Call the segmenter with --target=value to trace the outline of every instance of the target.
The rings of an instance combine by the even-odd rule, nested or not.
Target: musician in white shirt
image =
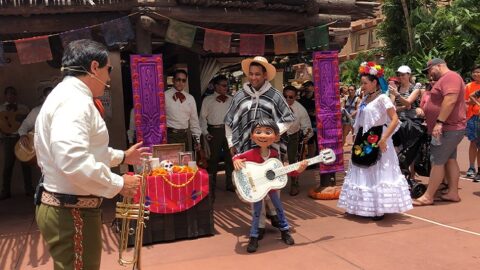
[[[208,163],[208,169],[210,180],[210,189],[212,197],[215,198],[216,177],[219,159],[222,150],[224,154],[226,181],[226,190],[229,191],[234,192],[234,188],[232,182],[232,177],[233,165],[227,140],[225,133],[225,128],[224,119],[233,98],[227,94],[228,86],[228,79],[224,75],[220,75],[214,78],[213,83],[215,92],[211,95],[206,97],[203,101],[199,119],[202,133],[206,138],[208,140],[211,153]]]
[[[54,262],[54,269],[100,269],[102,247],[101,232],[102,223],[100,206],[102,201],[102,197],[111,198],[119,193],[126,197],[133,197],[139,185],[139,176],[129,175],[119,176],[109,169],[122,163],[133,164],[140,164],[142,155],[147,149],[139,143],[124,151],[109,148],[109,134],[105,123],[92,99],[103,95],[105,88],[109,86],[111,67],[106,46],[94,41],[84,39],[70,42],[65,50],[62,60],[63,81],[56,86],[46,100],[37,118],[34,139],[38,164],[44,176],[44,193],[36,193],[37,202],[36,219],[40,231],[47,245]]]
[[[184,143],[187,151],[192,149],[188,142],[187,133],[189,127],[194,139],[195,150],[199,149],[201,130],[198,117],[196,103],[192,95],[183,91],[186,85],[188,76],[186,71],[180,69],[175,71],[173,80],[174,84],[173,87],[165,92],[166,119],[167,121],[167,143]]]
[[[30,143],[33,143],[28,138],[27,134],[32,131],[33,131],[35,126],[35,122],[42,106],[46,98],[50,93],[53,89],[52,87],[47,87],[43,89],[42,96],[42,104],[39,105],[33,108],[22,123],[18,130],[18,132],[20,136],[20,143],[24,145],[25,147],[30,148]]]
[[[3,166],[3,181],[2,188],[0,192],[0,200],[11,198],[11,184],[16,158],[14,152],[15,145],[19,139],[18,129],[19,119],[25,118],[29,110],[27,106],[17,103],[17,90],[13,87],[10,86],[5,88],[4,95],[5,93],[5,103],[0,105],[0,140],[3,144],[4,157]],[[32,182],[32,175],[30,166],[24,162],[20,162],[24,181],[24,185],[25,195],[32,196],[34,190]]]
[[[305,135],[304,139],[303,137],[304,145],[308,140],[313,134],[311,131],[312,129],[310,119],[308,114],[306,110],[300,103],[296,101],[297,97],[297,89],[290,85],[283,88],[283,94],[287,102],[295,117],[295,119],[287,131],[288,141],[287,149],[288,159],[289,163],[292,164],[298,161],[297,155],[298,153],[298,148],[300,141],[300,134],[301,132]],[[292,196],[298,195],[299,191],[299,186],[298,177],[290,176],[290,190],[289,194]]]

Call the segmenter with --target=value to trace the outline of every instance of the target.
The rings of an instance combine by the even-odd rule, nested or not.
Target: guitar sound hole
[[[268,170],[266,173],[266,178],[269,180],[274,180],[275,178],[275,174],[272,170]]]

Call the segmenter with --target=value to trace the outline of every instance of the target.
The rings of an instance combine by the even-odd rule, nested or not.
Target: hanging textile
[[[227,54],[230,50],[232,32],[227,32],[209,29],[205,29],[205,31],[204,42],[203,47],[205,51],[211,51],[214,53],[223,53]]]
[[[168,42],[180,45],[188,48],[192,47],[194,40],[197,27],[192,25],[181,22],[176,20],[170,19],[168,28],[166,33],[165,40]]]
[[[23,39],[15,40],[16,47],[18,56],[21,64],[28,64],[49,61],[47,60],[52,60],[52,55],[48,38],[48,36],[37,36],[39,37],[27,38]]]
[[[276,34],[273,35],[274,43],[274,51],[276,55],[298,53],[298,49],[297,34],[296,32],[288,32],[284,33]]]
[[[240,43],[239,54],[245,56],[255,55],[256,56],[263,56],[265,51],[265,35],[259,34],[240,34]]]
[[[320,26],[311,28],[304,30],[305,40],[305,46],[307,50],[312,50],[317,49],[324,50],[328,49],[329,43],[329,31],[328,26],[324,25],[325,26]]]
[[[60,36],[62,43],[63,48],[67,48],[65,47],[71,42],[76,40],[85,39],[92,39],[91,30],[90,28],[81,28],[83,29],[79,29],[61,33]]]
[[[333,149],[336,155],[336,160],[333,164],[329,165],[320,164],[320,169],[321,173],[344,172],[343,153],[342,130],[340,105],[339,82],[338,53],[331,51],[324,51],[313,53],[313,73],[315,89],[315,101],[317,125],[317,136],[319,149],[328,148]]]
[[[130,63],[133,94],[134,114],[137,142],[143,141],[143,146],[150,147],[154,145],[166,143],[166,123],[163,68],[163,60],[162,55],[153,55],[149,56],[135,55],[130,55]]]
[[[105,41],[108,46],[112,46],[118,43],[127,41],[135,38],[135,36],[129,17],[124,17],[117,19],[101,24],[101,28]]]

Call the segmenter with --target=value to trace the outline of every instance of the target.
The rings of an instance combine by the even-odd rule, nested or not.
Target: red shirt
[[[457,100],[452,111],[446,120],[443,126],[444,131],[464,130],[466,125],[466,106],[464,98],[465,94],[465,85],[460,75],[452,71],[448,71],[437,81],[430,92],[430,97],[424,108],[427,126],[429,135],[431,134],[439,115],[442,102],[445,96],[449,94],[458,94]]]
[[[245,152],[235,155],[232,159],[234,160],[241,159],[246,159],[246,161],[254,162],[257,163],[261,164],[265,162],[267,160],[264,160],[261,154],[260,148],[259,147],[255,147]],[[270,154],[268,158],[278,158],[278,155],[279,156],[277,151],[273,149],[270,149]],[[290,176],[297,176],[300,174],[296,171],[291,172],[287,174]]]

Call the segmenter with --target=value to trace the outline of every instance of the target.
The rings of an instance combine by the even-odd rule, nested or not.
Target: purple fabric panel
[[[320,52],[316,52],[312,55],[314,60],[313,65],[315,92],[315,98],[317,118],[317,136],[319,148],[329,148],[333,149],[336,155],[336,162],[331,165],[320,165],[320,173],[328,173],[342,171],[344,170],[342,132],[340,104],[340,99],[338,87],[339,76],[338,73],[338,56],[337,52],[324,51]]]
[[[135,123],[137,135],[137,141],[143,141],[145,146],[150,147],[154,145],[161,144],[166,142],[166,126],[165,107],[164,92],[163,69],[162,55],[145,56],[137,55],[131,55],[131,70],[133,91],[135,114]]]

